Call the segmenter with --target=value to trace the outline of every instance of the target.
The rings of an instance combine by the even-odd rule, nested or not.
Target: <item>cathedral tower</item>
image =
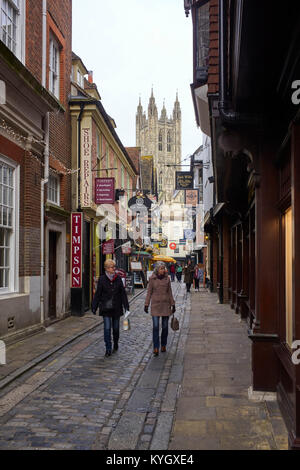
[[[168,118],[165,103],[163,103],[163,107],[159,118],[152,88],[148,109],[148,120],[143,110],[140,99],[137,109],[136,120],[136,145],[141,147],[141,156],[153,155],[155,171],[157,178],[157,183],[159,198],[163,198],[167,201],[171,201],[175,188],[175,172],[180,170],[179,166],[174,165],[181,165],[181,111],[177,93],[173,111],[173,115]]]

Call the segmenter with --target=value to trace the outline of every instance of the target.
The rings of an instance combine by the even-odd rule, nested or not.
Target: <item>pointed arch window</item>
[[[164,173],[160,172],[159,177],[159,192],[163,191],[162,190],[163,184],[163,174]]]
[[[163,149],[163,135],[161,130],[159,133],[159,143],[158,147],[159,151],[162,151]]]
[[[167,138],[167,151],[170,152],[171,152],[171,138],[170,131],[168,131]]]

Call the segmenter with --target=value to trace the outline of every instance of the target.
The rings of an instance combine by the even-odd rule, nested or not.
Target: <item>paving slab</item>
[[[221,305],[216,303],[217,296],[203,290],[199,294],[192,293],[190,297],[191,309],[189,327],[187,334],[183,366],[183,375],[181,391],[176,404],[176,411],[168,449],[195,450],[259,450],[288,449],[288,434],[277,403],[249,401],[248,390],[251,385],[251,344],[247,334],[247,327],[231,309],[229,305]]]

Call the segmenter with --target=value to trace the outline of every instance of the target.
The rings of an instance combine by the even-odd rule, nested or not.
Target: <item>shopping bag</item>
[[[173,315],[171,321],[171,327],[173,331],[178,331],[179,329],[179,322],[177,318]]]

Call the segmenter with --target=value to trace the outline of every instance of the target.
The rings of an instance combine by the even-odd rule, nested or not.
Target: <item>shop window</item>
[[[292,244],[293,240],[292,231],[292,210],[290,207],[285,213],[285,298],[286,320],[286,341],[289,346],[291,346],[293,341],[293,327],[292,310],[293,306],[292,299],[292,255]]]

